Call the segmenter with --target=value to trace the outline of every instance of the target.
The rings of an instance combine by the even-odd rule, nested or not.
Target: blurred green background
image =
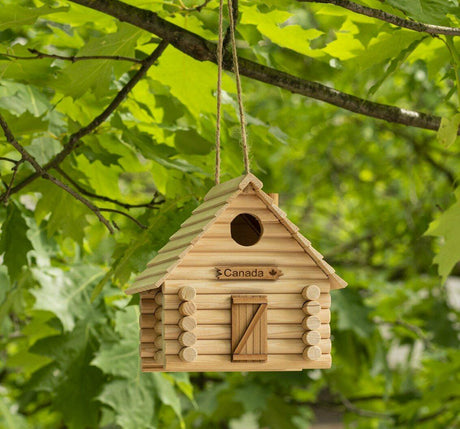
[[[33,428],[227,428],[231,429],[358,428],[455,428],[460,424],[460,364],[459,339],[460,281],[460,195],[458,187],[460,152],[454,136],[459,122],[460,37],[427,34],[403,29],[335,6],[276,0],[262,2],[240,0],[237,36],[240,56],[368,100],[444,117],[445,130],[440,133],[375,120],[243,77],[243,85],[253,172],[263,181],[266,192],[280,192],[280,206],[350,286],[332,294],[333,367],[329,370],[277,373],[140,374],[138,359],[138,306],[122,292],[213,186],[217,66],[209,62],[199,62],[170,46],[109,118],[81,141],[52,174],[99,207],[123,212],[102,211],[103,215],[117,226],[113,235],[85,205],[48,180],[38,179],[14,189],[35,171],[1,135],[0,153],[1,190],[0,289],[0,428]],[[158,44],[158,37],[107,15],[64,0],[0,0],[0,112],[20,144],[44,166],[69,142],[69,138],[104,110]],[[210,0],[200,9],[198,0],[128,1],[132,5],[154,11],[162,17],[213,42],[217,40],[217,0]],[[368,0],[359,2],[404,17],[431,24],[460,27],[460,10],[457,0]],[[243,169],[233,74],[224,74],[222,181],[240,175]],[[43,56],[29,49],[64,57],[104,55],[136,58],[136,62],[101,58],[75,62]]]

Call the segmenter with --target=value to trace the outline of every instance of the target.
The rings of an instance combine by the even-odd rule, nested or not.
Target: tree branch
[[[168,41],[161,41],[157,48],[153,52],[150,56],[143,60],[141,67],[130,80],[118,93],[106,109],[98,116],[87,125],[71,135],[68,142],[60,152],[51,160],[42,168],[46,171],[59,165],[74,149],[79,140],[92,132],[106,120],[112,114],[138,82],[144,77],[148,70],[160,56],[168,45]],[[29,176],[20,183],[11,189],[11,193],[17,192],[42,175],[37,172]]]
[[[100,208],[99,210],[102,212],[108,212],[117,213],[124,216],[128,218],[141,228],[143,229],[147,229],[147,227],[132,216],[129,214],[125,212],[119,210],[107,208]]]
[[[313,3],[332,4],[369,17],[378,19],[387,22],[396,26],[419,32],[426,32],[424,33],[439,35],[439,34],[455,36],[460,36],[460,28],[432,25],[406,19],[400,17],[381,10],[372,8],[358,4],[348,0],[297,0],[298,2]]]
[[[35,56],[19,56],[11,54],[5,53],[0,53],[0,56],[8,57],[13,59],[24,60],[31,60],[47,58],[56,59],[66,61],[70,61],[73,63],[80,61],[91,60],[98,60],[102,59],[105,60],[124,61],[142,64],[143,60],[138,59],[129,57],[119,56],[100,55],[92,56],[63,56],[55,54],[49,54],[41,52],[35,49],[27,49]]]
[[[18,143],[8,126],[2,115],[0,113],[0,125],[8,142],[22,155],[22,159],[30,163],[40,177],[47,179],[67,192],[75,198],[87,206],[90,210],[94,212],[100,221],[106,226],[110,233],[114,232],[113,228],[105,217],[101,214],[99,209],[88,200],[73,190],[68,186],[47,172],[23,146]],[[8,190],[5,195],[9,195]]]
[[[94,193],[89,191],[82,187],[79,183],[74,180],[63,170],[58,166],[53,168],[60,174],[81,193],[84,195],[117,205],[129,210],[129,209],[134,208],[155,208],[160,203],[155,202],[156,194],[150,202],[137,204],[132,204],[121,202],[112,198]]]
[[[240,57],[239,61],[241,74],[245,76],[295,93],[313,98],[359,114],[400,124],[438,131],[440,123],[440,117],[420,112],[413,111],[370,101],[342,92],[316,82],[309,81]],[[153,12],[135,7],[116,0],[69,0],[73,2],[102,12],[155,34],[186,54],[200,61],[207,61],[216,62],[216,45],[198,35],[169,22],[163,19]],[[224,67],[227,71],[232,71],[231,53],[225,52]]]
[[[19,168],[21,164],[26,160],[23,157],[17,161],[12,161],[14,162],[14,166],[12,168],[13,173],[9,183],[6,187],[6,192],[5,190],[4,196],[1,200],[6,206],[8,202],[8,201],[14,182],[16,176]],[[11,161],[10,159],[7,160]]]
[[[382,325],[397,326],[402,327],[412,332],[417,337],[422,341],[426,349],[433,349],[433,345],[430,340],[420,327],[412,324],[401,319],[398,319],[394,321],[389,321],[383,320],[379,318],[375,318],[374,320],[376,324]]]
[[[19,161],[11,158],[5,157],[0,157],[0,161],[5,161],[10,162],[14,164],[15,164]]]

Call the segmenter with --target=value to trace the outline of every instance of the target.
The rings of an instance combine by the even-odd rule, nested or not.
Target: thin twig
[[[423,343],[426,349],[432,349],[433,345],[427,336],[420,327],[412,324],[401,319],[398,319],[394,321],[390,321],[379,319],[381,318],[376,318],[375,321],[377,324],[384,325],[397,326],[402,327],[410,331],[416,335]]]
[[[233,0],[232,6],[232,10],[233,14],[232,13],[233,20],[236,24],[237,23],[239,14],[239,5],[238,0]],[[223,42],[223,48],[225,51],[227,47],[231,40],[231,30],[230,26],[229,26],[226,31],[225,36]],[[230,15],[230,11],[229,9],[229,13]]]
[[[39,51],[35,49],[27,49],[35,56],[19,56],[11,54],[5,53],[0,53],[0,55],[10,58],[20,60],[34,60],[39,59],[48,58],[66,61],[69,61],[73,63],[80,61],[95,60],[105,60],[124,61],[136,63],[142,63],[143,60],[138,59],[130,57],[120,56],[103,55],[87,56],[64,56],[56,54],[50,54]]]
[[[39,177],[49,180],[53,183],[61,188],[88,207],[92,211],[93,211],[101,222],[106,226],[110,233],[114,232],[113,228],[105,217],[101,214],[99,209],[88,200],[76,192],[67,185],[47,172],[25,148],[21,145],[18,142],[12,133],[2,115],[0,113],[0,125],[8,142],[22,155],[22,159],[30,163],[37,173]]]
[[[7,205],[11,190],[13,186],[16,175],[20,166],[25,160],[26,159],[22,158],[19,160],[14,162],[15,164],[12,168],[13,173],[4,195],[3,199],[2,197],[2,202],[6,205]]]
[[[211,1],[212,0],[205,0],[203,3],[197,6],[189,7],[185,6],[185,4],[181,1],[180,0],[181,5],[180,8],[181,10],[193,12],[194,11],[201,12],[202,9],[208,5]]]
[[[162,40],[152,54],[142,61],[142,66],[122,89],[118,93],[106,109],[94,119],[90,123],[71,135],[68,142],[60,152],[42,168],[46,171],[59,165],[74,149],[79,140],[92,132],[104,122],[118,107],[138,82],[144,77],[148,70],[156,61],[164,51],[168,44],[168,42]],[[17,192],[36,179],[41,175],[37,172],[26,178],[12,189],[11,193]],[[2,196],[0,196],[1,201]]]
[[[15,164],[19,161],[11,158],[5,157],[0,157],[0,161],[5,161],[10,162]]]
[[[430,34],[434,34],[439,35],[439,34],[455,36],[460,36],[460,28],[434,25],[419,22],[406,19],[400,17],[381,10],[372,8],[358,4],[348,0],[296,0],[300,2],[331,4],[347,9],[356,13],[387,22],[396,26],[419,32],[424,32]]]
[[[150,202],[145,203],[135,204],[125,203],[106,196],[100,195],[87,190],[84,188],[77,182],[73,179],[64,171],[58,166],[53,168],[60,173],[69,183],[81,193],[87,196],[98,199],[103,201],[112,203],[126,209],[137,208],[155,208],[162,203],[155,202],[156,194]]]
[[[391,419],[395,417],[394,413],[389,413],[379,412],[371,410],[365,409],[360,408],[355,405],[343,395],[340,395],[342,403],[346,410],[360,416],[365,417],[372,418],[387,419]]]
[[[143,229],[147,229],[147,227],[132,216],[125,212],[119,210],[107,208],[100,208],[98,209],[102,212],[108,212],[117,213],[126,217],[133,221],[137,225],[141,228]]]

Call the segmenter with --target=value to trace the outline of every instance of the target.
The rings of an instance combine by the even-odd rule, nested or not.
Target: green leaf
[[[460,124],[460,113],[458,113],[453,116],[449,118],[445,117],[441,119],[441,123],[437,134],[437,138],[440,143],[448,148],[450,146],[456,141]]]
[[[319,50],[311,49],[309,42],[324,34],[323,32],[315,28],[305,29],[298,25],[290,25],[288,20],[294,15],[288,12],[276,10],[265,13],[259,11],[257,5],[249,6],[244,6],[241,8],[242,14],[241,23],[255,25],[261,34],[262,34],[279,46],[291,49],[301,54],[316,58],[323,57],[324,53]]]
[[[175,132],[175,145],[178,150],[182,153],[187,154],[191,154],[204,155],[209,153],[213,147],[213,143],[210,142],[197,133],[194,129],[190,130],[179,130]]]
[[[206,113],[214,116],[216,109],[216,100],[214,94],[216,87],[216,77],[217,69],[215,65],[208,62],[198,62],[169,45],[159,60],[158,66],[150,68],[148,76],[169,87],[170,93],[180,101],[190,112],[194,117],[199,118]],[[223,75],[223,89],[231,88],[234,91],[234,83],[227,75]]]
[[[356,333],[360,337],[364,339],[369,338],[375,329],[375,325],[371,321],[369,317],[370,311],[363,304],[362,299],[357,290],[348,288],[341,291],[341,294],[334,294],[334,307],[336,310],[338,315],[337,320],[337,327],[341,330],[350,330]]]
[[[141,374],[139,363],[139,349],[137,336],[138,330],[138,307],[128,306],[116,315],[116,328],[123,338],[121,341],[104,344],[92,363],[106,373],[113,376],[117,379],[106,385],[98,399],[116,411],[116,422],[123,428],[151,427],[154,415],[155,405],[154,399],[157,395],[163,403],[172,407],[180,419],[181,415],[181,407],[179,398],[174,389],[174,379],[170,380],[160,374]]]
[[[445,281],[456,263],[460,261],[460,187],[455,192],[457,201],[439,217],[431,223],[426,233],[427,235],[439,237],[441,240],[440,250],[432,261],[438,265],[438,271],[444,282]]]
[[[53,8],[45,6],[32,8],[23,7],[15,4],[16,5],[2,5],[0,12],[0,31],[15,29],[15,28],[35,23],[38,17],[68,10],[68,7]]]
[[[125,429],[154,428],[153,421],[156,409],[155,398],[155,385],[152,374],[138,374],[134,380],[115,380],[105,385],[102,393],[98,396],[98,400],[113,410],[115,414],[115,421],[119,427]]]
[[[60,233],[67,237],[70,237],[79,243],[83,240],[84,233],[84,229],[88,224],[87,215],[93,213],[86,206],[71,195],[59,187],[49,182],[41,182],[35,187],[41,192],[42,196],[36,207],[35,215],[38,225],[50,213],[47,223],[47,228],[49,236]]]
[[[15,411],[15,404],[9,402],[7,399],[0,396],[0,426],[4,429],[27,429],[29,426],[26,419]]]
[[[53,362],[35,373],[29,384],[28,388],[40,391],[46,391],[53,395],[52,407],[61,413],[68,429],[85,429],[89,427],[96,427],[99,419],[99,408],[96,401],[96,397],[100,392],[104,377],[100,370],[90,364],[95,349],[96,339],[91,331],[92,327],[86,322],[79,322],[72,331],[62,335],[48,337],[40,340],[31,348],[32,352],[49,357]]]
[[[24,218],[18,206],[11,201],[7,208],[6,219],[2,226],[2,231],[0,241],[0,255],[3,254],[3,263],[6,265],[11,282],[15,281],[18,278],[23,266],[27,264],[27,253],[33,249],[32,245],[27,235],[28,227]]]
[[[27,135],[44,131],[47,131],[48,127],[48,123],[44,119],[43,117],[34,117],[31,113],[27,111],[20,116],[13,115],[8,112],[4,111],[2,114],[16,138],[20,136]]]
[[[15,112],[18,116],[28,111],[34,116],[38,117],[41,116],[49,110],[51,106],[44,94],[35,87],[31,85],[26,85],[4,80],[0,86],[0,107],[11,112]]]
[[[398,9],[403,11],[408,15],[418,21],[430,24],[449,25],[449,21],[446,15],[451,14],[457,17],[460,13],[460,7],[455,7],[452,2],[444,0],[387,0],[387,3]]]
[[[32,270],[34,278],[38,281],[41,287],[40,289],[35,289],[31,291],[36,300],[34,306],[35,309],[46,310],[54,313],[58,317],[66,331],[71,331],[74,327],[77,319],[87,318],[91,313],[95,311],[89,304],[90,291],[103,275],[100,269],[93,266],[82,266],[66,271],[53,267],[37,269]]]
[[[401,50],[397,56],[391,59],[389,64],[386,70],[373,86],[369,89],[368,94],[370,96],[374,95],[375,93],[390,76],[404,63],[409,56],[419,45],[426,37],[422,37],[413,41],[408,47]]]
[[[112,72],[114,71],[116,75],[120,75],[132,66],[129,62],[125,62],[99,59],[99,60],[80,61],[66,67],[56,83],[57,87],[64,93],[74,98],[78,98],[85,94],[88,90],[93,90],[98,97],[105,95],[112,80]],[[101,37],[95,37],[89,40],[83,48],[78,52],[77,56],[107,55],[118,56],[134,56],[134,49],[143,31],[129,24],[121,23],[117,32]]]

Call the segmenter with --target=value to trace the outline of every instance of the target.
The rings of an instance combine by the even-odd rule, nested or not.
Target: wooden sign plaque
[[[276,280],[283,274],[281,270],[277,267],[273,266],[217,266],[216,269],[216,278],[219,280]]]

